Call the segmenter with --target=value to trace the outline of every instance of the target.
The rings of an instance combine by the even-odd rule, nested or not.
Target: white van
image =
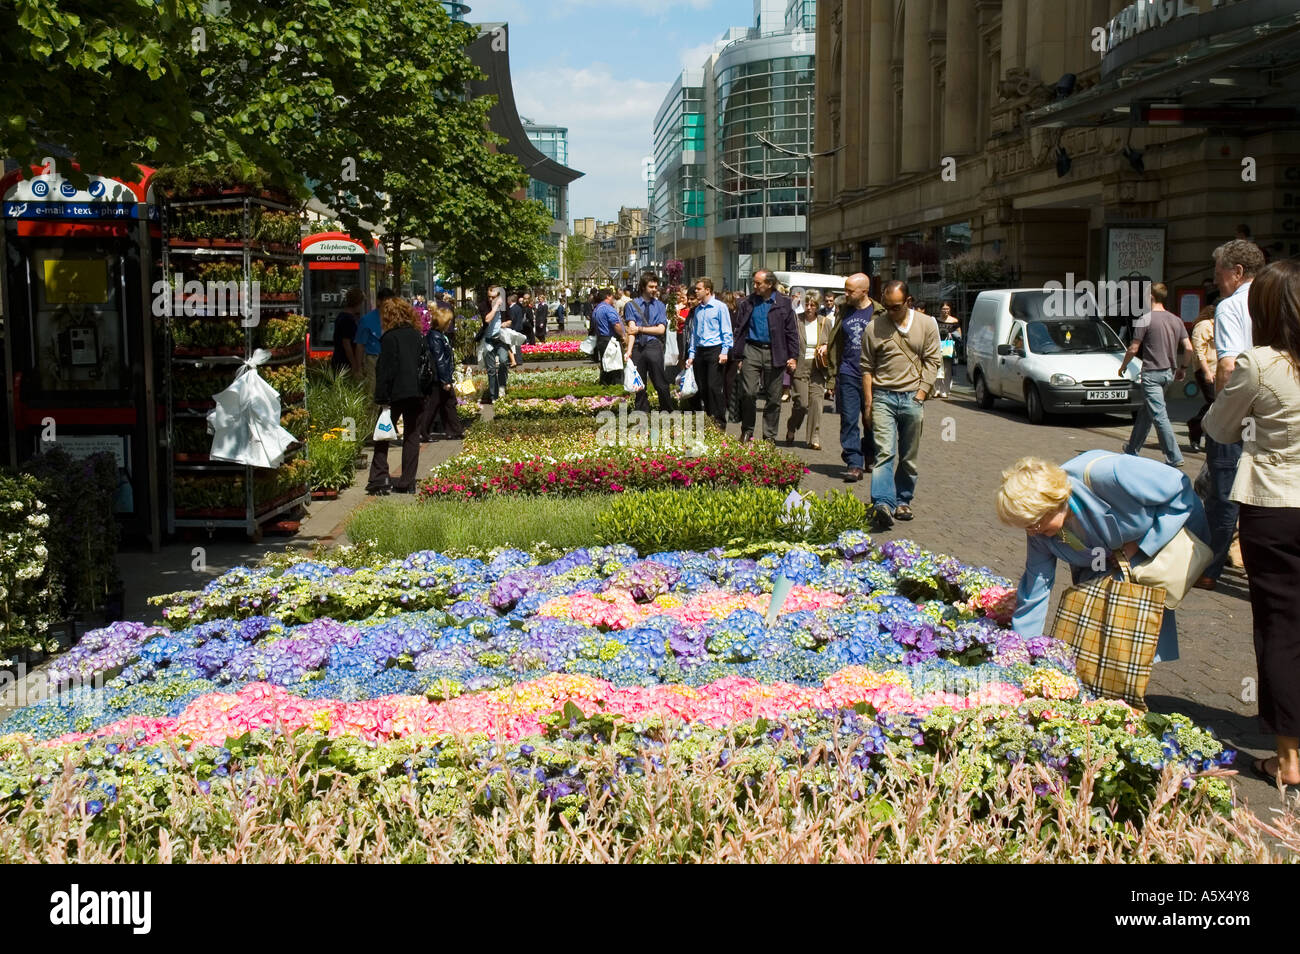
[[[841,276],[813,273],[781,271],[772,272],[779,283],[791,289],[802,288],[809,292],[814,290],[820,294],[829,291],[834,292],[837,296],[843,294],[845,287],[845,278]]]
[[[1030,423],[1042,424],[1050,414],[1089,413],[1135,414],[1144,399],[1138,386],[1139,360],[1131,362],[1124,376],[1118,372],[1127,348],[1111,328],[1093,313],[1081,316],[1058,317],[1062,310],[1049,305],[1050,289],[1024,288],[980,292],[972,310],[966,335],[967,372],[980,407],[990,409],[998,397],[1025,404]]]

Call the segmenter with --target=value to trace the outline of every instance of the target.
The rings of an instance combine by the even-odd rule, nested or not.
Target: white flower
[[[27,523],[38,528],[43,528],[48,526],[50,518],[47,514],[32,513],[27,516]]]

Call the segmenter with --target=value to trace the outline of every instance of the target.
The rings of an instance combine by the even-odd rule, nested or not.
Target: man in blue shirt
[[[836,393],[840,419],[840,439],[843,459],[847,468],[843,478],[848,483],[862,480],[865,466],[869,468],[876,453],[871,429],[862,425],[866,406],[864,397],[860,362],[863,336],[875,312],[875,304],[870,298],[870,279],[865,273],[856,273],[845,280],[845,302],[829,333],[830,341],[824,357],[828,371],[837,375]]]
[[[385,300],[396,296],[391,288],[383,287],[377,291],[375,308],[363,314],[359,321],[353,345],[363,349],[365,365],[364,370],[367,393],[373,399],[376,380],[376,368],[381,349],[380,341],[382,334],[379,308]]]
[[[729,353],[734,344],[730,312],[725,304],[713,296],[714,287],[711,278],[703,277],[695,282],[694,288],[698,302],[689,323],[687,341],[688,347],[687,368],[693,368],[699,392],[703,396],[705,411],[725,431],[726,415],[723,393],[723,379]]]
[[[624,328],[612,303],[613,291],[609,288],[597,289],[593,296],[594,308],[592,318],[593,325],[597,339],[597,345],[593,356],[599,365],[602,361],[606,350],[612,338],[616,337],[623,342],[626,337]],[[606,371],[602,365],[598,381],[602,384],[613,384],[620,383],[621,377],[618,371]]]
[[[799,334],[790,298],[777,292],[775,275],[769,270],[759,268],[752,276],[753,293],[738,304],[735,337],[743,358],[741,369],[741,393],[742,441],[753,441],[757,399],[760,392],[764,394],[763,436],[765,440],[776,442],[781,408],[781,390],[784,373],[795,371],[799,349]]]
[[[627,351],[627,358],[632,361],[647,388],[636,392],[634,409],[649,412],[648,387],[653,386],[657,392],[660,411],[675,409],[664,364],[664,345],[668,324],[665,304],[658,299],[659,282],[657,276],[648,271],[640,277],[637,297],[629,301],[624,310],[628,337],[631,344]]]

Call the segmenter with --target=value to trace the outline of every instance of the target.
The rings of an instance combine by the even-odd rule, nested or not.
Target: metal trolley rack
[[[236,528],[245,530],[251,539],[260,540],[265,525],[286,514],[305,509],[311,499],[308,480],[282,490],[266,477],[275,472],[246,465],[209,461],[204,454],[177,451],[178,427],[196,426],[205,420],[212,401],[198,408],[185,406],[196,402],[177,400],[178,380],[187,372],[196,374],[229,368],[231,372],[212,393],[222,390],[234,380],[237,371],[257,350],[259,327],[267,317],[301,312],[301,280],[295,293],[258,296],[260,321],[254,323],[230,314],[229,301],[219,302],[180,293],[196,317],[228,322],[237,320],[243,331],[242,346],[209,347],[210,353],[188,353],[205,348],[179,348],[176,343],[176,322],[191,317],[168,309],[166,345],[171,360],[164,362],[164,386],[167,397],[166,440],[169,451],[167,525],[168,533],[180,528]],[[171,289],[176,271],[195,270],[211,262],[239,262],[243,290],[253,289],[254,264],[302,268],[297,236],[291,242],[273,243],[283,251],[254,240],[254,220],[267,211],[297,214],[297,208],[262,193],[245,192],[208,198],[182,198],[169,201],[163,220],[163,277]],[[243,506],[186,507],[177,497],[178,478],[197,488],[208,478],[219,489],[222,477],[243,477]],[[200,216],[207,212],[219,212],[240,220],[240,236],[211,239],[177,238],[173,230],[187,216]],[[281,394],[282,412],[306,403],[306,343],[305,339],[273,356],[262,368],[302,367],[302,394]],[[305,430],[303,439],[290,447],[282,468],[306,456]],[[268,485],[277,489],[270,493],[258,491]]]

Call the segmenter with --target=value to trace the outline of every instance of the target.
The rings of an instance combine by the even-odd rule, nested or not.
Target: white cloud
[[[524,71],[514,74],[514,89],[518,111],[538,122],[566,126],[569,131],[569,165],[586,173],[570,186],[570,217],[592,216],[608,220],[615,216],[620,205],[644,206],[647,188],[641,177],[641,159],[652,152],[652,121],[667,91],[669,84],[628,78],[608,64],[594,63],[579,69],[564,67]]]
[[[683,70],[699,70],[713,52],[714,42],[706,42],[685,49],[681,52],[680,61]]]

